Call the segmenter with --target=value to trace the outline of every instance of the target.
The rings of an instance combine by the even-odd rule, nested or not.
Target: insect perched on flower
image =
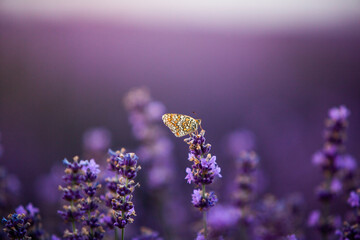
[[[196,132],[201,123],[201,119],[195,119],[191,117],[186,115],[169,113],[162,116],[162,119],[164,123],[172,132],[176,137],[182,137],[189,134]]]

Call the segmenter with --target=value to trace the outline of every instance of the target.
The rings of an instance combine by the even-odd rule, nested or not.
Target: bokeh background
[[[39,200],[35,193],[38,177],[49,172],[55,163],[83,152],[83,132],[92,127],[106,127],[112,134],[111,148],[136,149],[138,143],[132,135],[123,101],[124,96],[130,89],[143,86],[149,89],[153,98],[162,102],[169,112],[197,115],[202,121],[206,134],[221,167],[225,183],[233,177],[233,165],[227,154],[226,136],[237,129],[247,129],[255,135],[255,147],[261,159],[261,168],[264,174],[264,191],[282,197],[292,192],[302,192],[310,209],[317,205],[314,189],[321,179],[320,171],[311,164],[311,155],[322,146],[323,123],[329,108],[345,104],[351,111],[347,150],[357,159],[360,154],[360,1],[258,1],[254,3],[250,1],[182,1],[176,2],[156,0],[151,2],[85,1],[1,0],[0,5],[0,131],[4,150],[0,162],[8,171],[17,175],[22,183],[22,204],[31,201],[36,204]],[[188,149],[181,139],[172,137],[179,176],[184,177]],[[182,181],[183,188],[192,188]]]

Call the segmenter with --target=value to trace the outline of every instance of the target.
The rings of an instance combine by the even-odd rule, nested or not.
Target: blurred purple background
[[[18,175],[23,184],[24,202],[35,201],[34,186],[37,176],[49,172],[54,163],[81,153],[82,149],[82,134],[91,127],[104,126],[112,132],[113,148],[125,147],[131,150],[136,148],[137,144],[132,135],[122,100],[126,92],[135,87],[144,86],[150,89],[153,98],[163,102],[169,112],[191,115],[195,111],[207,133],[207,140],[211,143],[224,177],[223,181],[231,180],[233,164],[226,153],[225,135],[237,129],[247,129],[255,133],[256,147],[261,159],[261,167],[265,175],[266,191],[271,191],[281,197],[292,192],[302,192],[312,208],[315,203],[314,189],[321,179],[320,171],[311,164],[311,155],[322,146],[323,122],[329,108],[343,104],[351,110],[347,149],[357,159],[360,155],[360,53],[360,17],[346,22],[320,27],[277,28],[252,31],[240,28],[205,28],[186,26],[160,26],[135,23],[128,21],[105,21],[89,18],[49,19],[31,16],[21,16],[7,13],[0,16],[0,129],[4,151],[1,162],[9,171]],[[187,166],[187,148],[183,141],[174,137],[177,161],[185,161],[179,165]],[[185,176],[185,168],[177,170]]]

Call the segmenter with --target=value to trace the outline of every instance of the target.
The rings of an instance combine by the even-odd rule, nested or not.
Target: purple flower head
[[[121,175],[130,180],[136,177],[138,169],[139,170],[140,170],[140,166],[137,166],[138,157],[137,157],[135,153],[126,153],[125,155],[121,154],[118,158],[119,171],[120,175]]]
[[[33,203],[29,203],[26,207],[28,211],[30,216],[35,216],[38,212],[39,214],[39,209],[34,207],[32,204]]]
[[[339,106],[341,107],[335,107],[330,109],[328,115],[329,113],[329,118],[335,121],[341,121],[345,120],[349,117],[350,113],[350,111],[343,105]]]
[[[320,221],[320,212],[319,210],[315,210],[311,212],[309,216],[307,224],[309,227],[313,227],[318,225]]]
[[[238,222],[241,216],[241,214],[240,210],[232,206],[218,205],[210,210],[209,209],[208,220],[208,224],[216,231],[225,231],[235,226]]]
[[[331,182],[329,187],[326,183],[323,183],[316,188],[316,194],[318,198],[321,202],[326,203],[332,200],[335,196],[339,194],[342,189],[342,185],[340,181],[338,179],[334,178]]]
[[[116,192],[118,180],[116,177],[112,177],[110,178],[111,177],[105,179],[107,188],[108,189],[112,192]]]
[[[199,133],[201,134],[196,134],[192,133],[189,138],[183,140],[189,145],[189,150],[191,154],[192,154],[196,157],[199,158],[206,155],[210,152],[211,148],[211,145],[209,144],[205,144],[205,139],[204,134],[205,136],[205,131],[203,130]]]
[[[70,222],[79,221],[81,218],[83,214],[83,212],[80,208],[82,207],[80,206],[68,206],[64,205],[63,207],[64,209],[63,211],[59,210],[57,211],[60,216],[62,217],[65,222]]]
[[[326,155],[325,157],[322,151],[319,151],[315,153],[312,158],[312,163],[316,166],[320,166],[320,167],[324,166],[327,162],[327,160]]]
[[[80,192],[80,189],[74,189],[70,186],[64,188],[60,186],[59,189],[59,190],[63,191],[63,196],[62,198],[67,201],[75,201],[81,199],[83,197]]]
[[[184,178],[188,180],[186,181],[190,184],[194,181],[194,177],[191,169],[190,168],[186,168],[186,169],[187,176]]]
[[[22,214],[26,215],[27,213],[26,209],[21,205],[19,206],[15,209],[16,214],[17,213],[18,214]]]
[[[122,151],[117,151],[115,152],[110,149],[108,150],[109,158],[107,159],[108,165],[109,167],[107,168],[111,171],[112,171],[116,172],[119,171],[119,167],[118,163],[119,161],[118,157],[119,157],[121,153],[125,152],[125,149],[120,150]]]
[[[81,205],[80,209],[83,211],[92,212],[99,208],[98,203],[100,202],[98,198],[91,199],[90,197],[88,198],[87,198],[82,201],[81,201],[80,205]]]
[[[27,217],[34,218],[36,214],[40,213],[39,212],[39,209],[33,206],[32,203],[29,203],[26,207],[25,209],[21,204],[20,206],[15,209],[17,210],[15,210],[17,214],[23,214],[27,216]]]
[[[256,153],[252,151],[250,152],[244,151],[240,153],[240,156],[238,160],[237,161],[239,171],[243,172],[244,173],[250,173],[256,170],[258,166],[259,160],[259,159]]]
[[[74,157],[74,161],[73,163],[69,162],[66,158],[63,160],[63,164],[67,166],[66,167],[71,169],[74,173],[78,172],[82,167],[83,166],[79,163],[78,162],[78,157],[76,157],[78,156]]]
[[[221,178],[222,177],[220,173],[221,169],[217,164],[216,161],[216,156],[211,156],[211,154],[208,154],[207,156],[200,159],[196,158],[194,154],[189,154],[189,161],[193,162],[192,170],[188,168],[186,169],[187,175],[185,179],[187,179],[189,183],[193,182],[197,185],[203,184],[207,185],[212,183],[215,177],[217,176]]]
[[[82,165],[82,170],[84,171],[85,175],[85,181],[94,182],[97,177],[97,176],[100,172],[99,166],[94,160],[94,159],[89,160],[91,161],[86,160],[82,160],[80,161],[80,165]]]
[[[360,231],[359,224],[355,223],[356,224],[351,224],[348,222],[344,222],[344,223],[341,229],[336,230],[335,234],[339,237],[340,240],[355,240],[360,239]]]
[[[86,185],[82,188],[85,188],[83,189],[87,196],[92,197],[96,194],[96,190],[102,186],[97,183],[96,183],[92,185]]]
[[[356,208],[354,207],[358,208],[360,205],[360,203],[359,190],[355,191],[357,192],[353,191],[351,192],[349,197],[348,199],[348,203],[351,207]]]
[[[66,183],[70,184],[73,183],[80,184],[81,181],[82,183],[84,176],[83,177],[82,167],[83,167],[79,162],[79,158],[76,156],[75,156],[72,163],[70,162],[65,158],[63,161],[63,163],[66,167],[65,172],[65,176],[64,174],[63,179]]]
[[[349,172],[354,172],[357,168],[357,163],[355,159],[352,156],[348,155],[339,155],[341,156],[337,156],[335,160],[335,164],[338,169],[343,169]]]
[[[112,199],[111,205],[112,203],[112,209],[116,211],[120,211],[127,212],[132,210],[134,206],[132,202],[131,201],[131,195],[128,195],[124,197],[119,197]]]
[[[337,194],[341,192],[342,188],[342,184],[341,182],[338,178],[334,178],[331,182],[330,186],[330,190],[335,194]]]
[[[256,185],[258,177],[258,171],[257,171],[259,163],[259,158],[256,153],[252,151],[250,152],[242,151],[239,157],[236,161],[237,172],[235,180],[236,189],[233,193],[233,197],[236,206],[243,210],[243,219],[249,219],[252,214],[248,207],[249,203],[254,199]]]
[[[4,228],[3,230],[7,235],[10,239],[24,239],[26,236],[27,231],[30,226],[30,223],[25,220],[25,215],[23,214],[18,214],[14,213],[16,214],[9,214],[7,218],[3,218],[2,221],[3,226],[4,224]]]
[[[138,158],[135,153],[126,153],[126,149],[121,149],[123,150],[117,152],[109,151],[110,157],[108,161],[112,169],[117,173],[115,177],[106,179],[107,183],[107,186],[110,191],[106,193],[105,197],[102,197],[106,205],[112,209],[108,212],[114,215],[114,219],[112,221],[115,223],[112,225],[122,229],[128,224],[134,221],[133,217],[135,214],[134,205],[132,201],[133,196],[133,192],[136,186],[140,186],[133,179],[136,177],[137,173],[141,168],[141,167],[137,165]]]
[[[133,216],[136,216],[134,208],[131,208],[131,209],[127,211],[122,214],[121,212],[116,212],[115,221],[114,226],[115,226],[122,229],[123,227],[124,229],[126,225],[130,223],[133,223]]]
[[[31,202],[25,207],[22,206],[22,205],[17,208],[16,209],[16,214],[25,216],[23,218],[24,222],[28,223],[27,232],[27,237],[35,239],[42,239],[43,237],[44,232],[41,225],[41,220],[39,212],[39,209],[33,206]]]
[[[194,189],[192,196],[192,203],[194,206],[195,207],[200,209],[201,210],[207,210],[211,207],[215,206],[218,200],[217,197],[214,192],[207,193],[203,194],[202,190],[196,189]]]

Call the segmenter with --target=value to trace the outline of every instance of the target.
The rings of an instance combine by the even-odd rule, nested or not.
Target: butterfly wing
[[[198,124],[196,120],[189,116],[184,115],[180,114],[165,114],[161,117],[164,123],[172,132],[176,137],[182,137],[191,133],[197,130]]]

